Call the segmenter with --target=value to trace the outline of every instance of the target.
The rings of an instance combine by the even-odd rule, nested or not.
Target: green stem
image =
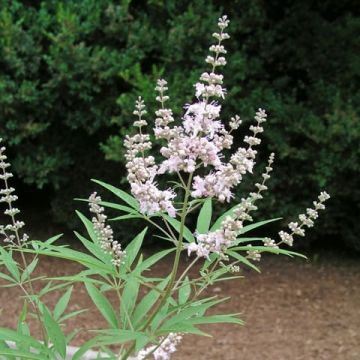
[[[199,257],[198,255],[188,266],[181,275],[178,279],[176,283],[175,284],[174,289],[176,290],[178,287],[181,281],[186,275],[195,264],[198,261]]]
[[[192,172],[189,177],[187,185],[185,189],[184,201],[180,217],[180,224],[179,235],[173,267],[171,273],[171,277],[168,285],[165,291],[163,296],[160,301],[156,306],[154,310],[140,330],[140,331],[144,331],[151,323],[163,305],[164,305],[171,294],[174,286],[179,265],[180,257],[181,254],[184,235],[185,222],[187,213],[187,208],[190,195],[190,190],[192,182],[193,174]],[[126,360],[135,349],[135,342],[129,347],[129,348],[121,359],[122,360]]]

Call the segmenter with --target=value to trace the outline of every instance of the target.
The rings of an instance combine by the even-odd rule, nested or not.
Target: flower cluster
[[[243,175],[248,172],[252,173],[253,168],[255,164],[255,159],[257,151],[252,148],[255,145],[259,145],[262,141],[256,136],[263,131],[262,123],[266,121],[267,116],[264,110],[259,109],[256,114],[255,119],[257,122],[256,126],[250,126],[250,130],[253,132],[253,136],[246,136],[244,141],[249,144],[247,148],[240,147],[231,157],[229,163],[220,163],[219,166],[215,167],[215,171],[210,173],[204,177],[196,176],[194,179],[192,195],[194,197],[217,197],[219,201],[223,202],[225,201],[229,202],[233,196],[231,189],[236,186],[241,182]]]
[[[18,198],[13,187],[9,187],[8,182],[9,178],[13,177],[12,173],[8,171],[10,164],[6,162],[7,157],[5,153],[6,148],[2,146],[0,149],[0,170],[1,168],[0,178],[4,183],[4,187],[0,189],[0,202],[7,204],[7,208],[4,212],[4,214],[9,216],[11,219],[10,223],[5,225],[0,225],[0,234],[4,236],[4,242],[8,243],[11,245],[19,246],[21,247],[29,238],[27,234],[20,235],[20,230],[24,227],[25,223],[22,221],[15,220],[15,216],[20,213],[19,209],[13,206],[13,204]],[[0,144],[2,140],[0,137]]]
[[[283,243],[291,246],[293,245],[294,235],[305,236],[305,227],[311,228],[314,224],[314,220],[318,218],[318,211],[326,209],[324,204],[331,196],[324,191],[320,193],[318,197],[318,201],[313,201],[314,208],[306,208],[306,214],[299,214],[299,222],[292,222],[288,224],[290,232],[280,231],[279,234],[281,241],[276,244],[279,245]]]
[[[252,218],[249,213],[257,209],[255,202],[262,198],[262,192],[268,189],[265,184],[270,177],[270,172],[273,170],[271,166],[274,160],[274,154],[271,154],[269,158],[267,167],[262,175],[262,182],[256,184],[258,191],[250,193],[249,198],[243,198],[238,206],[234,210],[232,216],[228,216],[223,220],[219,229],[205,234],[196,234],[196,241],[187,246],[189,256],[192,252],[196,252],[197,256],[202,257],[209,258],[210,253],[217,253],[224,257],[227,248],[231,246],[241,231],[244,221],[252,221]],[[249,257],[258,259],[256,250],[249,251]]]
[[[260,107],[255,115],[255,124],[250,126],[251,135],[244,138],[246,145],[238,148],[227,161],[222,150],[232,148],[233,140],[232,132],[240,127],[241,120],[238,115],[231,117],[228,131],[220,119],[221,105],[217,102],[225,97],[227,91],[223,86],[223,75],[217,70],[226,64],[225,56],[227,52],[222,42],[230,37],[225,31],[229,24],[227,17],[223,15],[218,22],[219,32],[213,33],[216,43],[210,46],[210,54],[204,61],[212,66],[210,71],[201,74],[200,79],[195,85],[195,95],[197,99],[194,103],[186,105],[180,126],[171,126],[175,121],[172,110],[165,105],[169,99],[167,81],[159,79],[155,89],[158,94],[156,99],[160,104],[160,109],[155,112],[156,116],[154,131],[155,138],[164,141],[159,153],[166,159],[156,166],[154,157],[144,155],[152,146],[149,135],[142,132],[142,127],[148,123],[141,117],[146,114],[145,105],[140,97],[136,103],[136,109],[134,113],[138,118],[133,125],[139,127],[139,133],[126,139],[128,177],[133,195],[138,199],[142,213],[152,214],[158,211],[165,211],[172,216],[176,216],[176,211],[172,203],[176,193],[169,189],[164,191],[159,189],[155,181],[157,175],[166,173],[178,173],[181,179],[180,172],[189,173],[192,180],[190,193],[193,198],[205,198],[212,197],[221,202],[229,202],[233,197],[233,190],[242,180],[244,175],[253,172],[257,151],[255,147],[261,144],[260,134],[264,131],[263,125],[267,119],[267,113]],[[194,252],[199,257],[208,258],[211,253],[217,253],[226,259],[226,250],[234,243],[242,228],[244,221],[253,221],[250,212],[257,209],[255,202],[262,198],[262,192],[267,190],[266,181],[270,178],[271,166],[274,160],[274,154],[271,154],[266,170],[262,175],[262,182],[255,184],[257,191],[242,199],[230,216],[225,217],[217,230],[202,234],[195,234],[197,240],[186,247],[189,255]],[[281,241],[277,242],[270,238],[263,238],[264,246],[276,248],[283,243],[292,245],[294,235],[305,236],[304,226],[311,227],[318,211],[324,207],[323,203],[329,195],[322,192],[314,209],[307,209],[307,213],[299,216],[300,222],[289,223],[290,232],[281,231],[279,234]],[[247,257],[253,260],[260,260],[260,252],[250,247],[247,252]],[[201,167],[206,169],[203,174],[192,174]]]
[[[221,105],[215,100],[224,98],[227,91],[223,87],[223,75],[217,72],[218,68],[226,64],[225,56],[226,50],[222,42],[230,37],[225,31],[229,23],[228,17],[224,16],[218,20],[219,32],[212,34],[217,42],[210,47],[211,54],[204,60],[211,65],[211,70],[202,74],[199,82],[195,84],[195,94],[198,100],[193,103],[186,105],[180,126],[170,126],[175,120],[171,109],[165,106],[170,97],[166,93],[168,89],[166,80],[159,79],[155,88],[158,94],[156,99],[160,104],[160,109],[155,112],[156,116],[154,131],[155,138],[164,140],[165,144],[161,147],[160,152],[165,159],[157,166],[154,157],[145,155],[146,151],[150,150],[152,146],[149,135],[143,133],[142,128],[148,124],[143,118],[146,113],[144,102],[140,97],[137,101],[134,114],[138,117],[134,124],[140,130],[135,136],[127,136],[125,141],[128,176],[132,193],[139,202],[141,212],[151,214],[161,211],[166,211],[172,218],[177,214],[173,204],[174,192],[169,189],[164,191],[159,189],[155,179],[156,175],[167,173],[176,173],[183,172],[192,174],[200,167],[210,168],[206,175],[193,177],[191,196],[195,198],[215,197],[221,202],[230,201],[233,196],[232,189],[240,183],[244,174],[252,171],[255,163],[256,151],[253,147],[260,144],[259,134],[263,132],[262,124],[266,121],[267,116],[264,110],[260,109],[255,114],[256,125],[250,126],[251,136],[246,136],[244,140],[248,147],[239,147],[227,162],[222,152],[225,149],[230,149],[233,143],[231,132],[239,127],[241,121],[238,115],[231,119],[229,132],[220,119]],[[218,243],[218,239],[213,238],[212,242]]]
[[[154,345],[140,351],[136,356],[136,360],[143,360],[147,358],[152,353],[154,360],[169,360],[172,353],[176,352],[177,346],[182,340],[182,336],[176,333],[170,333],[166,338],[161,338],[158,346]]]
[[[101,247],[105,252],[111,254],[112,258],[112,262],[115,266],[119,266],[123,263],[123,259],[125,255],[125,251],[123,251],[119,242],[114,240],[113,231],[110,225],[106,224],[107,217],[104,213],[104,208],[100,205],[101,199],[95,191],[93,194],[91,194],[88,200],[89,204],[90,212],[94,214],[92,220],[94,231],[97,237]]]
[[[139,128],[139,132],[133,136],[126,136],[125,143],[127,150],[126,156],[127,162],[126,166],[128,171],[128,180],[131,186],[131,191],[134,196],[139,202],[141,212],[146,213],[150,215],[160,211],[166,211],[170,216],[175,217],[176,211],[171,201],[175,196],[174,192],[170,190],[163,191],[159,189],[154,179],[158,171],[158,167],[153,156],[145,156],[145,152],[151,149],[150,135],[142,133],[142,128],[148,124],[143,118],[146,113],[144,102],[140,96],[136,103],[136,107],[134,113],[138,118],[133,125]],[[162,97],[163,103],[165,101]]]

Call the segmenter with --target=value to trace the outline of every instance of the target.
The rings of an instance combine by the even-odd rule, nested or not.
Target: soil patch
[[[232,297],[228,302],[219,305],[216,312],[242,312],[246,326],[224,325],[209,326],[205,329],[212,334],[213,338],[190,336],[186,336],[182,344],[173,359],[178,360],[202,359],[254,360],[360,360],[360,260],[347,255],[324,253],[311,261],[297,260],[276,256],[264,258],[260,265],[262,274],[244,270],[244,278],[217,285],[209,290],[208,294],[219,294]],[[71,303],[70,311],[89,307],[89,311],[68,322],[67,332],[77,329],[89,330],[99,328],[104,322],[96,310],[92,309],[91,303],[83,287],[77,286]],[[0,327],[15,327],[16,321],[14,314],[18,314],[22,304],[19,290],[12,288],[0,288]],[[51,277],[74,273],[80,270],[79,266],[60,260],[47,258],[42,260],[37,272]],[[169,258],[154,270],[154,276],[167,273],[173,259]],[[76,346],[89,337],[88,331],[83,331],[72,341]],[[47,298],[50,308],[56,301],[56,293]],[[188,259],[183,259],[184,267]]]

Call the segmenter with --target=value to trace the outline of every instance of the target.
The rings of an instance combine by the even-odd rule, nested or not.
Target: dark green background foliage
[[[1,135],[10,146],[10,155],[16,175],[26,183],[51,192],[53,212],[58,219],[67,220],[72,214],[70,202],[74,196],[85,196],[90,192],[89,177],[96,177],[119,183],[124,177],[122,140],[125,134],[131,129],[133,104],[139,93],[144,97],[150,109],[155,110],[153,85],[160,75],[168,80],[172,107],[180,118],[183,103],[191,101],[193,94],[192,85],[206,67],[204,61],[218,15],[225,13],[231,18],[228,65],[224,71],[228,96],[224,108],[224,119],[235,113],[250,121],[257,107],[266,108],[270,116],[261,151],[262,160],[273,150],[277,155],[276,169],[271,184],[272,193],[262,204],[259,217],[283,216],[287,220],[309,205],[320,189],[326,189],[332,196],[329,205],[312,237],[321,232],[323,241],[332,238],[340,239],[360,249],[360,160],[359,82],[360,70],[360,21],[358,1],[230,1],[128,1],[92,0],[35,1],[0,0],[0,109]],[[248,124],[246,122],[237,139],[239,145]]]

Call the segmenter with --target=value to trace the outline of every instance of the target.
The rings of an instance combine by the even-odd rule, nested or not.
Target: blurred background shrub
[[[180,118],[183,103],[192,101],[193,92],[192,85],[206,67],[204,61],[217,17],[225,12],[231,18],[228,65],[225,69],[225,83],[229,93],[224,107],[223,120],[238,112],[246,123],[236,140],[238,145],[257,107],[267,108],[269,119],[261,151],[262,162],[272,150],[278,155],[270,194],[261,205],[258,218],[282,216],[286,222],[309,205],[320,189],[326,189],[332,196],[328,209],[312,234],[311,239],[320,238],[323,244],[335,239],[360,251],[360,112],[360,15],[357,1],[266,1],[254,0],[217,1],[203,0],[190,1],[160,0],[137,1],[123,0],[50,0],[36,1],[0,0],[0,115],[1,135],[9,146],[14,171],[26,190],[27,196],[33,202],[49,199],[54,219],[73,226],[74,197],[87,196],[92,188],[88,178],[100,178],[117,184],[124,183],[125,174],[122,143],[124,135],[131,130],[134,100],[140,93],[153,111],[155,80],[161,76],[168,80],[172,107]],[[251,178],[247,186],[255,181]]]

